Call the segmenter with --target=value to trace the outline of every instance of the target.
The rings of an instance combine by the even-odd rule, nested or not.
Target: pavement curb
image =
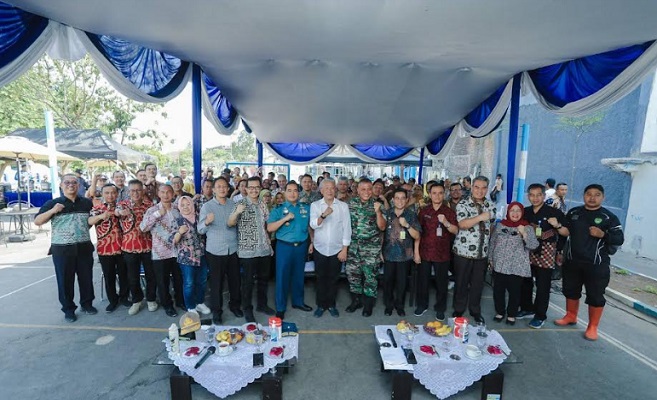
[[[605,294],[612,298],[634,309],[635,310],[652,317],[657,319],[657,308],[648,305],[615,290],[607,287],[605,291]]]

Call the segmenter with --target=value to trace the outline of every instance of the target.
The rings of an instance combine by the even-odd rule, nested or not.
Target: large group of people
[[[224,283],[228,290],[228,309],[238,318],[256,322],[255,312],[284,318],[291,298],[291,307],[306,312],[314,311],[304,298],[305,261],[314,260],[316,280],[315,317],[340,315],[337,304],[339,276],[344,266],[351,298],[345,311],[351,314],[362,308],[364,318],[372,315],[377,302],[379,275],[383,270],[383,314],[404,316],[409,272],[417,267],[416,317],[428,311],[430,286],[436,286],[435,318],[446,319],[449,281],[454,280],[453,318],[468,314],[477,322],[483,322],[481,299],[487,269],[493,271],[494,321],[515,325],[517,319],[532,317],[529,327],[540,329],[546,320],[553,268],[563,263],[563,290],[567,300],[567,315],[554,323],[561,325],[575,324],[583,285],[589,307],[589,326],[584,336],[595,341],[609,277],[609,257],[623,242],[623,232],[617,217],[602,206],[604,187],[593,183],[584,190],[584,204],[566,211],[565,183],[530,184],[527,191],[528,207],[516,201],[506,207],[506,216],[496,221],[497,209],[493,200],[502,189],[501,175],[497,177],[491,193],[488,178],[481,176],[456,182],[432,180],[423,186],[394,177],[391,183],[368,179],[332,178],[327,171],[316,179],[307,174],[289,182],[286,175],[249,176],[227,168],[217,177],[205,170],[199,195],[184,173],[159,183],[155,164],[148,164],[126,183],[125,173],[116,171],[110,184],[105,176],[95,176],[88,188],[81,188],[79,174],[65,174],[61,181],[62,196],[45,203],[34,220],[37,225],[52,222],[51,247],[62,309],[68,322],[76,321],[73,286],[77,275],[82,313],[95,314],[92,274],[94,248],[90,236],[90,226],[96,229],[96,250],[104,274],[109,303],[105,311],[112,312],[124,304],[130,316],[140,312],[144,299],[140,276],[145,280],[147,310],[154,312],[160,307],[173,318],[179,309],[207,314],[218,324],[222,323]],[[267,295],[271,266],[275,265],[275,296],[272,309]],[[209,308],[204,302],[208,285],[210,294]],[[252,299],[255,286],[256,306]]]

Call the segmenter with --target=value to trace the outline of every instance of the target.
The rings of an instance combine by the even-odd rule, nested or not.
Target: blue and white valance
[[[333,144],[321,143],[264,143],[262,144],[278,157],[288,162],[295,164],[311,164],[319,161],[333,152],[338,146]]]
[[[192,70],[190,63],[165,53],[151,49],[120,39],[104,35],[97,35],[78,31],[79,38],[106,78],[117,90],[127,97],[142,102],[165,102],[177,96],[185,87],[190,78]]]
[[[453,134],[456,127],[451,127],[444,132],[437,138],[433,140],[433,141],[426,145],[426,149],[428,150],[430,154],[435,155],[439,154],[441,150],[445,147],[449,139]]]
[[[531,91],[539,103],[549,110],[558,114],[570,116],[580,116],[594,112],[615,102],[633,90],[640,84],[647,74],[654,70],[657,65],[657,44],[653,42],[648,42],[643,44],[627,47],[536,69],[523,74],[523,87]]]
[[[6,85],[26,72],[45,52],[51,45],[52,38],[48,19],[29,13],[7,4],[0,2],[0,87]]]
[[[511,100],[512,85],[511,80],[501,86],[462,120],[458,124],[460,129],[472,137],[485,137],[497,128],[503,120]]]
[[[395,161],[404,157],[414,150],[416,149],[412,147],[398,146],[367,144],[356,144],[348,146],[359,158],[371,162],[386,163]]]
[[[210,77],[203,72],[202,75],[202,85],[204,90],[202,90],[202,101],[204,114],[220,134],[231,135],[239,125],[239,120],[237,112],[230,102],[222,92],[220,88],[214,83]],[[251,129],[244,125],[245,128],[249,133]]]

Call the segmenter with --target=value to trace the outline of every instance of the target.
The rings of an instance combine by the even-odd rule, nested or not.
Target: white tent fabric
[[[482,137],[487,135],[494,130],[497,125],[501,122],[505,115],[511,99],[512,89],[512,79],[507,84],[497,104],[487,119],[480,127],[476,128],[473,127],[468,124],[465,119],[460,121],[455,128],[455,133],[464,132],[473,137]]]
[[[226,135],[231,135],[236,132],[244,129],[240,118],[235,118],[233,122],[230,127],[225,127],[221,122],[215,113],[214,108],[206,90],[204,87],[202,91],[201,89],[202,107],[204,116],[210,121],[215,130],[221,134]]]
[[[424,0],[335,0],[324,2],[309,0],[266,1],[190,0],[182,8],[178,0],[117,0],[110,2],[101,0],[44,2],[39,0],[9,0],[15,6],[85,31],[119,37],[199,64],[220,88],[262,142],[373,143],[411,147],[424,146],[454,124],[474,135],[478,134],[462,124],[461,119],[516,73],[572,59],[657,39],[657,25],[651,21],[657,13],[657,2],[646,0],[628,2],[588,0],[573,2],[528,2],[524,0],[451,2]],[[607,93],[614,98],[622,91],[610,88]]]

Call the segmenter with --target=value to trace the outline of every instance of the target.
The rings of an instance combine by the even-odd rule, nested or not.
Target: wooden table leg
[[[392,393],[391,398],[395,400],[411,400],[412,386],[413,378],[411,374],[406,371],[391,371],[392,379]]]
[[[170,376],[171,400],[192,400],[191,385],[192,378],[189,376],[181,372],[178,367],[175,367]]]
[[[487,375],[482,378],[482,388],[481,399],[484,400],[494,399],[495,400],[502,400],[504,374],[501,370],[497,370]]]
[[[261,377],[262,383],[262,400],[282,400],[282,377],[277,373],[272,373],[270,372],[265,374]]]

